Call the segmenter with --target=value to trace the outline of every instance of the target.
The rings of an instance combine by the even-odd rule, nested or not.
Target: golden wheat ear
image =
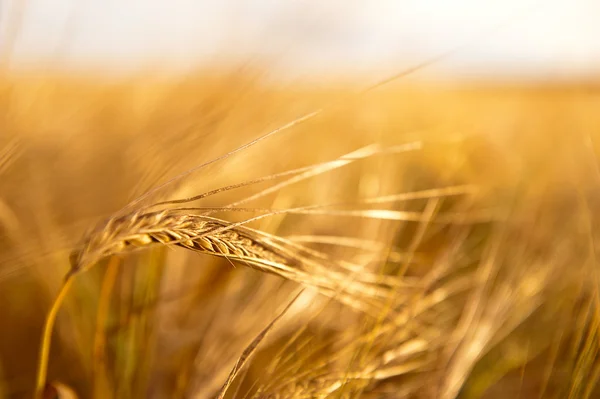
[[[327,263],[305,251],[300,247],[279,237],[247,228],[241,225],[210,217],[191,214],[182,214],[176,211],[163,211],[163,212],[135,215],[105,224],[105,229],[97,230],[87,238],[82,250],[72,253],[73,267],[69,275],[74,275],[80,271],[82,265],[92,265],[102,258],[145,248],[155,245],[175,246],[202,253],[227,259],[266,273],[273,274],[315,289],[327,296],[336,298],[346,304],[363,311],[371,313],[379,308],[391,287],[386,286],[386,280],[373,275],[369,283],[370,273],[364,270],[364,274],[355,276],[331,262]]]

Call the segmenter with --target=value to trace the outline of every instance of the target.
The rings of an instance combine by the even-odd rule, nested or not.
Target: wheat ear
[[[383,279],[379,280],[368,272],[370,278],[359,276],[362,281],[353,281],[345,269],[332,270],[319,263],[318,259],[310,259],[299,253],[298,245],[290,242],[286,248],[285,239],[260,232],[241,225],[206,216],[191,214],[182,214],[175,210],[166,210],[161,212],[135,213],[117,218],[111,218],[86,235],[82,245],[71,254],[71,268],[46,320],[39,360],[36,391],[39,397],[43,390],[46,380],[48,359],[52,331],[57,313],[72,283],[73,277],[80,272],[94,265],[100,260],[111,256],[157,245],[177,246],[198,252],[229,259],[266,273],[270,273],[316,289],[323,294],[354,308],[368,313],[379,309],[387,295],[389,288]]]

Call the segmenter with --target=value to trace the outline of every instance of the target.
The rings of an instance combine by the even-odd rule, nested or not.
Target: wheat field
[[[0,85],[0,397],[107,398],[600,398],[600,304],[597,221],[600,202],[600,95],[595,84],[532,85],[440,84],[399,80],[362,94],[363,86],[346,84],[314,85],[269,82],[257,71],[201,71],[186,78],[111,79],[92,75],[68,76],[52,73],[2,74]],[[274,133],[246,148],[236,149],[269,132]]]

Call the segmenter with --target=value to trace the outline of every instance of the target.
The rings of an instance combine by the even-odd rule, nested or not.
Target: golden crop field
[[[3,74],[0,86],[0,397],[17,398],[37,395],[50,398],[600,398],[600,271],[598,262],[600,194],[600,93],[594,84],[542,85],[427,84],[400,80],[360,95],[351,85],[299,85],[267,82],[256,72],[201,73],[182,79],[119,79],[51,74]],[[233,150],[273,130],[273,135],[238,151]]]

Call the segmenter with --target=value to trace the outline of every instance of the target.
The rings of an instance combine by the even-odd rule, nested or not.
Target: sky
[[[434,65],[434,70],[457,75],[569,78],[595,74],[600,70],[600,4],[598,0],[331,0],[102,0],[3,0],[0,7],[0,43],[4,54],[9,54],[11,66],[41,66],[50,63],[70,68],[88,68],[132,71],[148,68],[186,70],[225,59],[238,61],[264,60],[289,74],[352,73],[389,70],[448,54]]]

